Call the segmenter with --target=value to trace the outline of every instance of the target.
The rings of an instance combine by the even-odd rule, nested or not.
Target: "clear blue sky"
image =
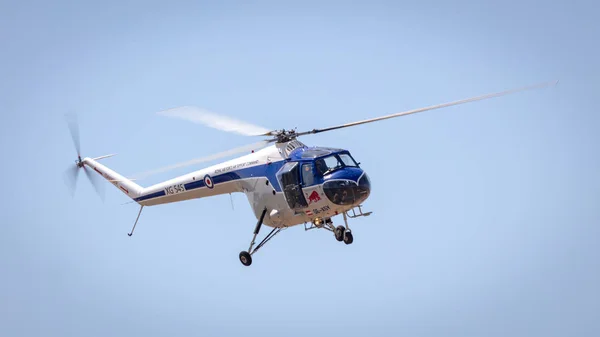
[[[598,95],[600,70],[598,7],[593,1],[514,1],[486,4],[477,1],[365,2],[292,2],[108,1],[84,4],[76,1],[16,1],[0,3],[0,127],[3,185],[0,234],[0,335],[7,336],[234,336],[260,334],[264,336],[400,336],[598,336],[600,304],[600,184]],[[62,114],[70,111],[79,113],[83,155],[119,154],[103,163],[125,175],[215,153],[256,140],[154,115],[157,111],[174,106],[195,105],[270,128],[323,127],[559,78],[559,86],[303,138],[306,144],[348,148],[372,178],[373,192],[364,206],[375,214],[351,222],[355,241],[350,247],[336,241],[330,232],[288,228],[255,255],[252,267],[242,267],[237,254],[249,246],[255,221],[244,195],[234,195],[234,210],[228,195],[145,209],[133,238],[127,236],[138,208],[107,183],[104,203],[81,174],[75,198],[71,198],[60,176],[76,155]],[[146,186],[199,167],[154,176],[139,183]]]

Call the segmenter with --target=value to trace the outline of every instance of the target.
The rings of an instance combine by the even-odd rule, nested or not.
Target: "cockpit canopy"
[[[309,207],[301,188],[323,183],[331,179],[323,189],[330,200],[337,204],[346,204],[361,200],[369,194],[360,192],[361,196],[351,197],[338,200],[339,191],[343,191],[344,197],[350,191],[354,195],[355,188],[369,189],[367,178],[359,165],[347,150],[327,148],[309,148],[305,147],[296,149],[289,154],[290,161],[284,164],[277,174],[278,179],[290,207],[297,210]],[[350,185],[337,186],[341,183]]]
[[[317,148],[310,148],[298,149],[289,155],[291,160],[297,161],[300,166],[303,186],[310,186],[322,182],[324,177],[329,175],[340,169],[348,167],[359,168],[359,165],[347,150],[330,148],[319,147]]]

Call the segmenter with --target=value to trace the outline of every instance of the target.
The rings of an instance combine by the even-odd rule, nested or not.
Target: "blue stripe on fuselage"
[[[266,177],[275,190],[277,192],[281,192],[281,188],[278,181],[277,182],[276,174],[286,161],[282,160],[281,161],[239,169],[221,174],[212,177],[213,185],[248,178]],[[201,179],[184,184],[186,191],[192,190],[205,187],[204,179],[200,178]],[[133,199],[138,202],[164,196],[166,191],[162,190]]]

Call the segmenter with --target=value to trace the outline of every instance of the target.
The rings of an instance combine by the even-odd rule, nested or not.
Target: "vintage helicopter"
[[[348,150],[316,146],[308,146],[299,141],[298,137],[330,131],[407,115],[505,95],[515,92],[557,84],[558,80],[412,110],[356,122],[302,132],[282,129],[273,131],[244,122],[215,114],[193,107],[180,107],[159,112],[160,115],[173,117],[199,123],[225,131],[236,132],[243,135],[269,137],[260,142],[211,156],[144,173],[142,177],[152,174],[245,152],[251,153],[147,187],[143,187],[99,163],[98,160],[113,156],[109,155],[95,158],[81,158],[78,126],[75,119],[68,120],[71,133],[78,156],[74,166],[68,170],[69,186],[73,194],[79,169],[83,169],[98,191],[98,186],[87,167],[92,169],[140,205],[140,209],[132,229],[128,236],[132,235],[144,207],[238,192],[246,194],[257,220],[249,250],[238,253],[242,265],[249,266],[252,262],[252,255],[282,230],[297,225],[304,224],[306,230],[318,228],[333,232],[335,239],[346,244],[353,243],[353,236],[347,219],[371,215],[362,211],[362,204],[371,194],[371,180]],[[256,239],[263,224],[272,228],[271,232],[255,247]],[[332,218],[342,214],[344,225],[334,226]]]

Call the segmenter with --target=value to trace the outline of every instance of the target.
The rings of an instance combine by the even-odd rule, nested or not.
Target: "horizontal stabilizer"
[[[117,155],[115,154],[110,154],[108,155],[102,156],[94,158],[91,159],[94,160],[96,160],[94,161],[107,158]]]

